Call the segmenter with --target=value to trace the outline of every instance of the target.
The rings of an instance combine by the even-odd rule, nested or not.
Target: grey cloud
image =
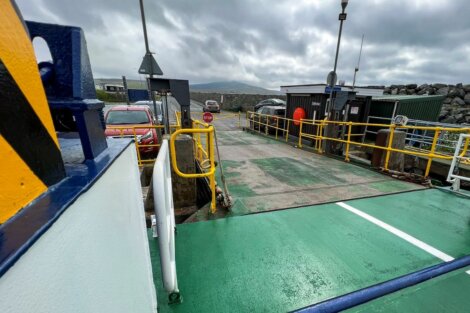
[[[322,82],[333,66],[338,26],[337,16],[340,10],[340,1],[305,1],[229,0],[220,1],[208,0],[145,0],[146,13],[151,47],[166,75],[189,79],[194,83],[222,80],[239,80],[271,88],[286,84]],[[470,7],[462,0],[445,1],[441,0],[418,1],[351,0],[347,9],[348,18],[345,24],[338,68],[339,78],[351,82],[358,55],[361,35],[365,33],[366,41],[359,79],[359,84],[379,84],[417,82],[469,82],[467,71],[470,65],[467,42],[470,37]],[[80,26],[85,30],[95,77],[118,77],[124,74],[132,78],[138,78],[136,71],[144,52],[138,1],[88,0],[16,0],[26,19]]]

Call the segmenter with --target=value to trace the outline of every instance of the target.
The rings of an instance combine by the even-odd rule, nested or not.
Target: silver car
[[[151,110],[154,114],[157,120],[158,124],[163,124],[163,111],[162,102],[160,101],[155,101],[156,103],[156,108],[157,112],[154,112],[154,110],[153,101],[147,100],[141,100],[143,101],[138,101],[133,104],[134,105],[145,105],[149,106]]]
[[[220,113],[220,105],[216,102],[218,101],[212,100],[207,100],[204,105],[203,108],[203,112],[211,112]]]

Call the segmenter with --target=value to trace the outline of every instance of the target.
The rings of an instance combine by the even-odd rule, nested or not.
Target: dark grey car
[[[272,98],[274,99],[267,99],[260,102],[254,106],[254,111],[257,112],[261,107],[268,106],[286,106],[286,102],[284,100],[280,99],[276,99]]]

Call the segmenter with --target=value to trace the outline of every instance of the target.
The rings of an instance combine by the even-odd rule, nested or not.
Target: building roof
[[[439,100],[444,99],[445,97],[441,95],[383,95],[381,96],[377,96],[373,97],[373,100],[382,101],[391,101],[396,102],[394,101],[413,100],[435,100],[433,99]]]
[[[328,85],[324,84],[306,84],[304,85],[288,85],[280,87],[281,92],[288,94],[325,94],[327,89]],[[356,91],[358,96],[382,96],[384,88],[375,86],[367,86],[363,87],[359,86],[354,88],[354,91]],[[350,86],[340,86],[338,85],[334,87],[336,90],[347,91],[352,91],[354,87]]]

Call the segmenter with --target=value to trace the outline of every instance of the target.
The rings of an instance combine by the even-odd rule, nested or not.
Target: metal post
[[[125,97],[127,105],[130,105],[128,90],[127,80],[125,76],[122,76],[123,85],[124,87]]]
[[[169,114],[168,101],[168,97],[166,92],[164,95],[164,103],[165,101],[164,108],[164,129],[166,134],[169,134],[170,130],[169,123]]]
[[[143,0],[139,0],[140,6],[142,24],[144,37],[145,47],[146,51],[146,55],[151,55],[151,53],[149,49],[148,39],[146,26],[145,15]],[[147,85],[150,97],[153,103],[154,113],[157,114],[156,102],[154,93],[151,90],[150,83],[148,80]],[[153,71],[153,66],[150,66],[151,70],[149,77],[152,78],[154,74]]]
[[[346,18],[341,18],[343,16],[345,16],[345,6],[342,7],[342,12],[340,15],[340,26],[339,30],[335,59],[333,72],[335,77],[336,76],[337,64],[339,55],[339,51],[341,39],[343,24],[343,23]],[[327,107],[326,110],[329,118],[331,118],[331,113],[333,106],[333,92],[334,86],[331,81],[330,84],[330,89],[329,102]]]
[[[330,88],[329,98],[327,102],[326,109],[326,115],[329,120],[336,120],[336,116],[333,116],[334,101],[333,100],[333,93],[336,82],[337,75],[336,75],[339,52],[344,19],[345,21],[347,16],[345,12],[346,7],[348,3],[348,0],[341,0],[342,11],[339,15],[340,24],[337,43],[335,58],[334,67],[330,81],[328,81]],[[336,138],[337,136],[334,124],[327,124],[325,128],[325,133],[326,137]],[[325,141],[326,151],[329,153],[333,151],[333,142]]]
[[[355,68],[353,80],[352,89],[354,92],[356,80],[356,76],[359,70],[360,66],[361,57],[362,53],[364,38],[364,33],[362,36],[360,52],[359,54],[357,67]]]

